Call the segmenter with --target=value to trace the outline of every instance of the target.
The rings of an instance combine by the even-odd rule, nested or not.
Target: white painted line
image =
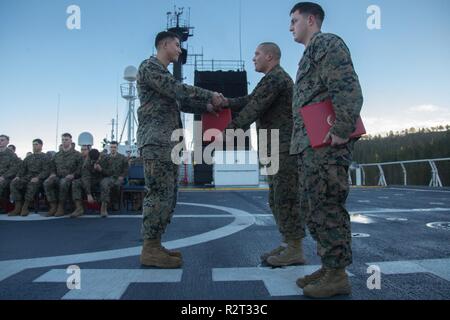
[[[88,262],[107,260],[127,257],[140,255],[141,246],[126,248],[77,254],[37,258],[9,260],[0,261],[0,281],[26,269],[52,266],[76,264]],[[210,208],[227,212],[235,219],[229,224],[219,228],[200,234],[176,240],[165,242],[164,245],[169,249],[185,247],[207,242],[222,238],[238,232],[247,228],[255,223],[255,218],[249,213],[238,209],[226,207],[192,203],[180,203],[180,205],[184,205]]]
[[[444,205],[444,203],[440,202],[429,202],[430,205]]]
[[[132,283],[175,283],[181,281],[183,271],[180,269],[167,270],[161,269],[80,269],[80,283],[81,289],[77,290],[69,290],[61,299],[120,299],[128,287]],[[66,273],[66,269],[52,269],[32,282],[48,282],[65,283],[70,275]]]
[[[259,267],[239,268],[216,268],[212,269],[212,277],[213,281],[222,281],[226,282],[233,281],[262,281],[271,296],[287,296],[298,295],[303,292],[296,284],[296,280],[300,277],[310,274],[319,269],[320,265],[309,265],[305,266],[296,266],[281,268],[263,268]],[[348,273],[350,276],[354,276],[352,274]]]
[[[382,196],[378,197],[378,199],[389,199],[389,197],[387,196]]]
[[[359,203],[369,203],[372,201],[370,200],[358,200]]]
[[[351,222],[355,223],[366,224],[370,224],[375,222],[372,218],[356,213],[354,214],[350,214],[350,218]]]
[[[388,189],[397,190],[411,191],[420,192],[424,192],[441,193],[450,193],[450,190],[441,190],[417,189],[401,188],[397,188],[393,187]]]
[[[382,273],[390,275],[391,274],[401,274],[424,273],[430,273],[448,281],[450,281],[450,258],[445,258],[443,259],[437,259],[415,260],[397,261],[383,262],[379,262],[365,263],[368,265],[375,265],[379,266]]]
[[[357,211],[358,213],[368,215],[375,213],[403,213],[412,212],[410,213],[423,212],[425,213],[430,212],[446,212],[450,211],[450,208],[423,208],[407,209],[403,209],[383,208],[378,208],[378,209],[363,211]]]

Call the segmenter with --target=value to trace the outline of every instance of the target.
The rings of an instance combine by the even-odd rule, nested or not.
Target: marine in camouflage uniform
[[[73,180],[77,179],[81,177],[81,171],[83,160],[81,153],[71,148],[67,151],[61,150],[54,157],[51,162],[51,174],[44,182],[44,187],[47,199],[51,206],[48,216],[60,216],[64,215],[64,205],[66,201],[71,195],[70,193]],[[72,174],[75,178],[71,180],[66,177]],[[58,204],[58,208],[54,211],[56,202]]]
[[[299,196],[306,198],[309,204],[307,215],[307,225],[312,236],[317,242],[318,253],[322,262],[322,268],[310,278],[300,278],[298,284],[304,288],[304,294],[313,297],[326,297],[341,293],[349,293],[345,272],[345,268],[352,263],[350,218],[345,206],[349,190],[348,169],[351,162],[354,140],[341,145],[312,149],[300,111],[303,106],[331,99],[337,119],[329,132],[342,139],[348,139],[353,131],[363,103],[362,93],[357,74],[354,69],[349,50],[342,39],[333,34],[318,32],[312,37],[301,59],[294,87],[293,106],[294,127],[290,152],[294,155],[299,155],[298,162],[300,184],[304,186]],[[336,281],[340,281],[346,285],[341,287]]]
[[[101,203],[109,203],[109,187],[105,177],[110,176],[110,168],[107,157],[101,154],[98,160],[93,160],[88,157],[84,160],[81,171],[81,178],[73,181],[72,188],[72,197],[75,203],[76,207],[75,211],[71,215],[71,217],[77,217],[82,215],[84,211],[82,203],[83,197],[83,193],[91,197],[93,192],[100,190],[100,199]],[[98,170],[94,167],[98,164],[102,169]],[[103,210],[101,210],[102,216],[106,216]]]
[[[44,180],[49,176],[51,161],[47,154],[40,152],[36,152],[26,157],[22,163],[15,179],[11,183],[11,193],[16,203],[15,210],[9,215],[16,215],[20,214],[23,216],[27,216],[29,212],[28,211],[29,204],[33,201],[34,197],[43,186]],[[37,177],[37,181],[31,180]]]
[[[171,161],[171,149],[180,142],[171,140],[172,131],[182,128],[180,111],[192,113],[201,113],[206,112],[206,104],[211,100],[213,92],[184,84],[178,81],[156,57],[151,57],[140,64],[137,79],[137,87],[141,105],[137,111],[139,124],[137,132],[137,140],[144,163],[145,182],[147,191],[143,203],[143,216],[142,235],[144,239],[160,239],[171,219],[176,203],[177,196],[178,166]]]
[[[20,167],[20,162],[16,155],[9,149],[5,148],[4,150],[0,150],[0,177],[4,178],[0,180],[0,198],[4,197],[6,194],[10,185],[11,180],[15,177]]]
[[[298,194],[297,158],[289,154],[289,148],[293,125],[291,107],[292,109],[292,95],[293,81],[280,65],[276,64],[271,70],[267,72],[249,96],[238,98],[228,99],[229,105],[233,111],[239,111],[239,115],[232,120],[226,129],[235,129],[247,126],[256,121],[257,129],[266,129],[268,137],[268,156],[279,158],[279,170],[273,175],[268,175],[269,189],[269,204],[275,219],[276,223],[285,243],[277,248],[262,255],[261,259],[274,266],[282,266],[296,264],[304,264],[302,241],[305,235],[305,221],[300,205]],[[271,144],[271,133],[274,129],[279,131],[279,147],[273,151]],[[261,55],[275,44],[260,44],[256,52]],[[275,50],[279,50],[277,45]]]
[[[129,166],[127,157],[119,153],[113,154],[109,154],[106,158],[108,169],[108,177],[104,178],[101,183],[102,188],[105,194],[105,199],[104,197],[106,203],[111,203],[111,193],[114,191],[118,191],[124,182],[124,178],[128,176],[128,168]]]

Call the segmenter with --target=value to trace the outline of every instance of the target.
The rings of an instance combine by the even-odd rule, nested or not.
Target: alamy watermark
[[[367,14],[371,15],[367,18],[367,28],[370,30],[380,30],[381,28],[381,10],[379,6],[375,5],[370,5],[367,9]]]
[[[69,276],[66,281],[67,288],[70,290],[80,290],[81,288],[81,270],[79,266],[75,265],[69,265],[71,266],[67,267],[66,272]]]
[[[71,5],[67,7],[66,12],[66,13],[70,15],[67,17],[66,23],[66,27],[70,30],[75,30],[73,29],[80,30],[81,28],[81,10],[79,6],[75,5]]]
[[[198,164],[206,164],[210,165],[217,164],[234,164],[237,160],[230,157],[217,157],[217,151],[223,151],[232,152],[236,150],[245,150],[245,145],[250,142],[251,130],[245,131],[241,129],[226,129],[223,134],[219,129],[209,129],[202,133],[202,123],[194,120],[194,144],[201,147],[204,141],[212,141],[205,148],[195,147],[193,158],[187,156],[186,147],[184,142],[185,130],[181,129],[174,130],[171,136],[171,142],[180,142],[172,149],[171,158],[173,163],[179,165],[184,163],[189,164],[193,163]],[[279,169],[279,129],[270,129],[270,137],[267,129],[260,129],[258,132],[258,152],[259,164],[266,167],[266,171],[261,170],[261,173],[267,175],[275,175]],[[254,164],[255,159],[246,158],[245,162],[239,164]]]

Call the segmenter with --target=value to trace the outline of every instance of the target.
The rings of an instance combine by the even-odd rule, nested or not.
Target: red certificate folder
[[[224,109],[218,113],[218,117],[215,115],[207,112],[202,114],[202,128],[203,133],[209,129],[216,129],[222,132],[229,124],[232,120],[232,118],[231,109],[227,108]],[[214,137],[208,138],[210,137],[205,137],[204,141],[210,142],[214,140]]]
[[[327,100],[325,101],[305,106],[299,110],[303,118],[308,137],[309,137],[312,148],[319,148],[330,144],[331,140],[324,143],[323,141],[335,121],[335,114],[331,100]],[[356,130],[349,136],[352,138],[360,137],[366,133],[361,117],[359,117],[356,122]]]

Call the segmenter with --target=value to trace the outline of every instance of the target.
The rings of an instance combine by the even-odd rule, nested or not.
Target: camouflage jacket
[[[102,156],[96,161],[91,160],[88,156],[83,163],[81,171],[81,178],[84,189],[87,194],[91,194],[92,192],[91,187],[94,182],[98,183],[105,177],[110,176],[110,167],[108,161],[108,156]],[[102,171],[98,171],[94,169],[94,165],[97,163],[102,167]]]
[[[303,120],[299,109],[307,105],[331,99],[336,115],[336,121],[331,129],[331,133],[345,139],[355,130],[355,123],[359,115],[363,102],[363,97],[358,77],[355,72],[350,53],[348,48],[342,39],[333,34],[319,32],[314,35],[306,49],[300,62],[294,86],[293,102],[292,107],[294,126],[291,142],[290,154],[299,154],[310,145]]]
[[[271,151],[270,140],[271,134],[270,129],[279,129],[279,152],[288,152],[292,133],[293,122],[292,117],[292,98],[293,82],[290,76],[286,73],[282,67],[278,65],[265,75],[258,84],[250,95],[239,98],[229,99],[230,107],[233,111],[240,111],[238,116],[232,120],[228,127],[231,129],[241,128],[257,121],[257,129],[267,129],[268,150]]]
[[[80,152],[72,149],[68,151],[61,151],[57,152],[52,160],[51,165],[51,174],[55,173],[59,178],[63,178],[72,173],[78,179],[81,175],[81,169],[83,162],[83,158]]]
[[[116,178],[120,176],[125,177],[128,175],[128,159],[124,155],[117,153],[116,156],[109,155],[107,158],[108,165],[109,169],[109,176]]]
[[[0,152],[0,176],[4,177],[6,179],[12,179],[16,176],[17,172],[20,167],[20,162],[16,155],[10,150],[6,148],[5,150]]]
[[[31,179],[37,176],[41,180],[45,180],[49,176],[50,172],[50,163],[51,161],[48,156],[44,153],[36,153],[28,156],[24,159],[18,172],[17,176],[21,178]]]
[[[170,149],[178,143],[171,141],[171,136],[173,131],[182,127],[180,115],[180,111],[192,113],[202,113],[206,111],[206,105],[212,96],[212,92],[196,87],[187,85],[177,81],[158,59],[153,56],[142,62],[139,68],[137,78],[137,87],[141,106],[137,110],[138,118],[137,143],[139,148],[149,145],[163,146]]]

